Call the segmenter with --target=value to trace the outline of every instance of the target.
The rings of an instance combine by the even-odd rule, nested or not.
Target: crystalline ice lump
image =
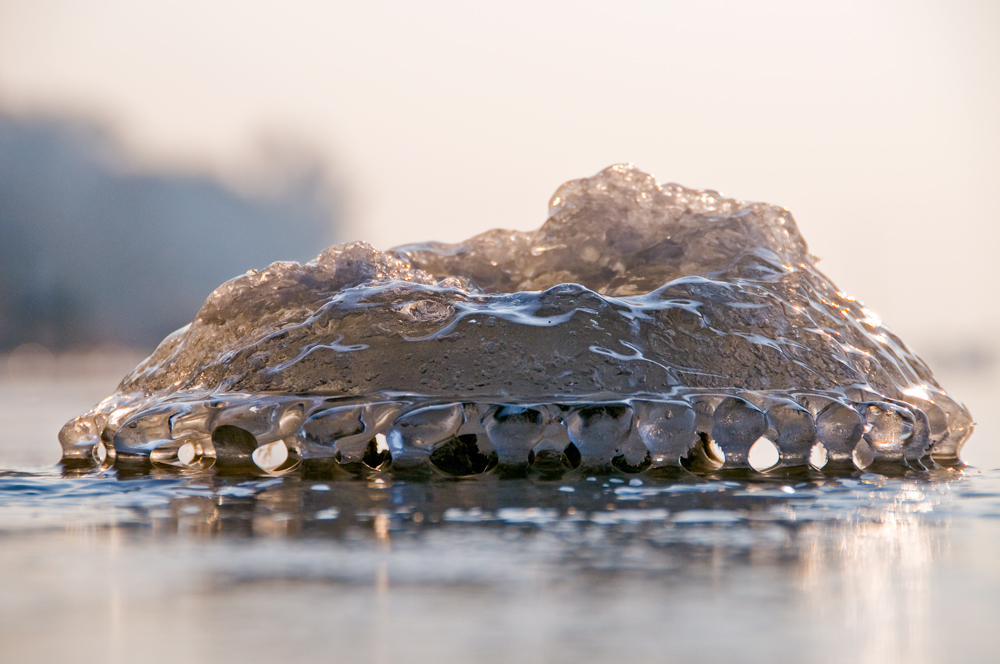
[[[429,243],[380,252],[362,242],[329,248],[308,264],[278,263],[224,283],[210,296],[193,322],[170,336],[96,409],[66,425],[61,435],[66,460],[90,460],[98,447],[124,459],[146,459],[155,449],[174,466],[180,457],[223,463],[240,444],[263,446],[282,440],[293,463],[323,459],[332,466],[356,470],[375,457],[379,468],[430,465],[462,475],[524,464],[549,450],[561,453],[569,467],[612,462],[625,473],[700,458],[723,469],[747,467],[749,450],[761,436],[776,445],[780,467],[799,467],[823,458],[832,472],[876,463],[919,469],[936,462],[954,464],[971,428],[970,414],[938,386],[927,366],[858,302],[840,292],[815,266],[788,210],[657,182],[629,165],[615,165],[592,177],[568,182],[552,196],[549,219],[536,232],[491,231],[456,245]]]

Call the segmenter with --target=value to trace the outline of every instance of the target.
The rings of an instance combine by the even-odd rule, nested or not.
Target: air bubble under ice
[[[959,451],[973,428],[969,412],[937,383],[927,366],[858,301],[842,292],[817,269],[789,211],[778,206],[732,200],[716,192],[660,183],[630,165],[615,165],[590,178],[565,183],[551,199],[548,220],[535,232],[493,230],[456,245],[429,242],[381,252],[361,242],[328,248],[310,263],[279,262],[228,281],[211,294],[192,323],[172,334],[98,406],[64,426],[60,438],[67,467],[161,468],[183,472],[355,475],[408,472],[451,476],[669,472],[717,473],[902,471],[960,465]],[[777,450],[777,460],[766,469],[751,463],[751,449]]]

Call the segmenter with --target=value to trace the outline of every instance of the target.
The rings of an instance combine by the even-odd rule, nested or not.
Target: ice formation
[[[537,232],[491,231],[456,245],[428,243],[381,252],[362,242],[328,248],[309,264],[277,263],[230,280],[211,294],[192,323],[167,337],[104,401],[60,431],[64,462],[69,467],[166,468],[230,473],[299,472],[337,475],[400,472],[452,475],[674,472],[742,475],[797,472],[849,473],[863,469],[893,472],[959,465],[959,451],[973,428],[969,412],[936,383],[930,371],[870,310],[839,290],[816,267],[789,211],[769,204],[739,202],[714,192],[661,184],[630,165],[615,165],[590,178],[567,182],[552,197],[548,219]],[[778,461],[768,469],[753,463],[751,448],[771,445]]]

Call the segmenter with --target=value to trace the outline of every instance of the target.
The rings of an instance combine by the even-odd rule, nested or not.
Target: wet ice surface
[[[12,661],[130,661],[141,651],[143,661],[330,661],[424,661],[530,662],[796,661],[933,662],[948,659],[975,661],[1000,645],[993,623],[1000,583],[994,562],[1000,550],[1000,474],[941,470],[917,480],[866,474],[855,478],[752,482],[594,477],[571,482],[506,479],[411,481],[382,478],[330,482],[287,477],[246,479],[166,474],[124,479],[111,472],[71,479],[51,472],[0,472],[0,644]]]
[[[625,474],[682,466],[693,473],[745,474],[752,469],[848,475],[858,470],[898,473],[959,465],[959,451],[972,430],[971,414],[936,382],[929,368],[870,311],[820,273],[788,210],[658,182],[629,165],[616,165],[588,178],[565,183],[552,197],[548,220],[536,232],[491,231],[456,245],[429,243],[380,252],[363,242],[333,247],[308,264],[278,263],[231,280],[212,293],[192,323],[171,335],[96,408],[67,424],[60,435],[66,466],[147,472],[152,467],[224,473],[302,471],[306,476],[409,472],[431,474],[524,476],[530,466],[543,475],[612,467]],[[755,464],[753,450],[759,444],[773,461]]]

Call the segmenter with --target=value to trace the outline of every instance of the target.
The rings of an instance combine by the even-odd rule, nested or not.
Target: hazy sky
[[[529,229],[543,222],[548,198],[561,181],[591,174],[616,161],[631,161],[665,181],[719,189],[732,196],[781,204],[791,209],[828,275],[872,307],[906,340],[965,338],[1000,329],[994,286],[1000,279],[998,216],[994,200],[1000,178],[1000,3],[899,1],[611,2],[281,2],[0,0],[0,110],[79,113],[110,121],[143,162],[239,174],[265,136],[300,142],[326,157],[351,194],[346,239],[366,239],[381,248],[424,239],[455,241],[495,226]]]

